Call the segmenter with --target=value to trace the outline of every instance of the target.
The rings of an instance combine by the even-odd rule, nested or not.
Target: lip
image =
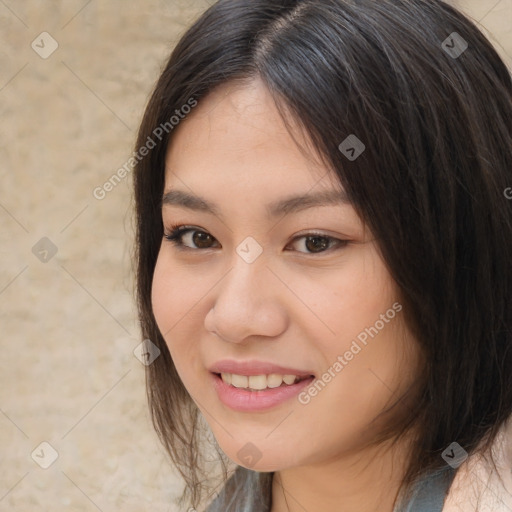
[[[237,388],[226,383],[222,380],[221,376],[216,373],[211,373],[212,384],[221,402],[232,409],[239,412],[255,412],[268,410],[281,404],[300,393],[302,389],[311,384],[315,379],[314,375],[291,385],[284,385],[279,387],[256,391],[250,391],[246,389]]]
[[[218,374],[223,373],[227,373],[250,376],[276,374],[285,375],[295,375],[301,377],[315,376],[313,372],[305,370],[301,370],[293,368],[288,368],[268,362],[255,360],[244,361],[226,360],[220,360],[208,368],[210,372]]]

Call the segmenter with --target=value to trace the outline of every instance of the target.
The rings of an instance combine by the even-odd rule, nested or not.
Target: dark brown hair
[[[512,411],[512,203],[503,192],[512,185],[512,83],[510,73],[488,40],[469,19],[439,0],[220,0],[204,13],[179,41],[156,84],[139,131],[137,149],[146,144],[159,126],[167,125],[160,142],[137,165],[134,173],[137,231],[136,255],[138,304],[143,337],[151,339],[161,350],[161,356],[147,368],[147,389],[154,425],[163,443],[186,482],[191,504],[196,507],[202,495],[199,412],[180,379],[152,313],[151,290],[153,273],[163,234],[161,211],[166,150],[174,135],[168,119],[192,100],[198,102],[222,83],[261,77],[282,112],[290,112],[338,178],[359,214],[377,237],[384,260],[400,291],[406,322],[425,354],[419,397],[412,404],[411,414],[392,432],[395,437],[417,428],[419,435],[402,485],[407,489],[416,477],[446,465],[440,453],[455,440],[471,455],[480,446],[486,450]],[[352,133],[366,145],[366,151],[352,162],[337,147]],[[270,504],[271,474],[261,474],[263,502]],[[223,510],[241,510],[242,497],[235,497],[232,507]],[[449,52],[457,44],[462,53]]]

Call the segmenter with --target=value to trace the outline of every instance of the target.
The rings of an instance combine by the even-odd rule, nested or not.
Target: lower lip
[[[221,401],[227,406],[234,410],[242,412],[247,412],[264,411],[276,406],[297,395],[314,380],[314,377],[307,378],[291,385],[285,385],[275,388],[270,388],[258,391],[251,391],[244,389],[234,387],[225,383],[219,375],[212,373],[213,385]]]

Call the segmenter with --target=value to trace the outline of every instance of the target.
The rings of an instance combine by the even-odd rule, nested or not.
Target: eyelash
[[[194,248],[184,245],[182,238],[187,232],[197,232],[206,234],[210,234],[205,231],[196,227],[183,225],[171,225],[169,231],[164,233],[164,238],[174,244],[178,249],[183,250],[202,251],[211,249],[216,247],[200,248]],[[310,238],[314,237],[321,238],[331,241],[337,242],[332,246],[325,250],[317,252],[310,252],[298,251],[299,253],[306,254],[323,254],[333,250],[344,248],[349,244],[349,240],[344,240],[318,233],[306,233],[308,234],[301,235],[293,239],[292,242],[303,238]]]

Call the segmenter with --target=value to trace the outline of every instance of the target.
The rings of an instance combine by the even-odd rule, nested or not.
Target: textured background
[[[133,303],[130,258],[132,236],[130,175],[99,201],[92,193],[128,160],[146,100],[165,58],[185,28],[211,1],[204,0],[140,0],[0,0],[0,320],[1,346],[0,371],[0,511],[167,511],[178,510],[172,501],[181,491],[182,483],[166,460],[148,421],[144,391],[143,366],[133,355],[139,335]],[[462,0],[457,4],[481,24],[512,68],[512,0]],[[45,30],[58,42],[58,49],[45,60],[30,46],[33,40],[39,54],[51,49],[49,36],[37,37]],[[49,461],[51,451],[39,443],[48,442],[58,453],[58,459],[45,471],[35,463]]]

